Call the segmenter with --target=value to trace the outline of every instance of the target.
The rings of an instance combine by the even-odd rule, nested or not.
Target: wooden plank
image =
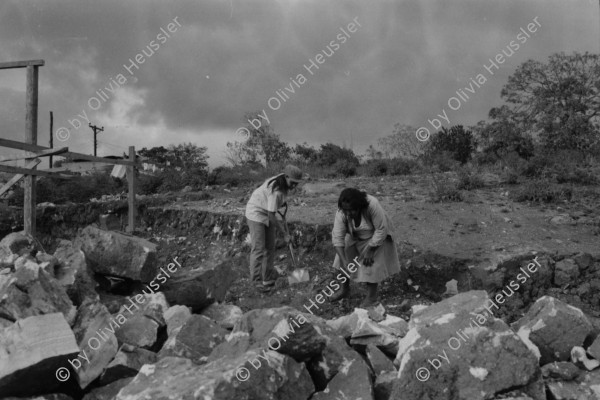
[[[38,106],[38,88],[39,66],[35,64],[26,65],[27,70],[26,91],[26,127],[25,142],[33,145],[37,145],[37,128]],[[36,176],[32,174],[33,170],[25,170],[24,199],[24,204],[23,208],[24,214],[24,233],[35,237],[36,233]]]
[[[135,171],[135,166],[127,166],[128,192],[128,223],[127,232],[133,233],[135,229],[136,208],[135,203],[136,190]],[[134,146],[129,146],[129,160],[133,163],[135,163],[135,150]]]
[[[68,178],[71,176],[65,175],[60,176],[55,172],[50,172],[43,170],[31,169],[20,167],[0,165],[0,172],[4,172],[16,174],[22,174],[28,176],[28,175],[50,177]]]
[[[61,154],[68,152],[68,147],[64,147],[59,149],[52,149],[34,152],[27,152],[22,155],[17,157],[13,156],[0,157],[0,162],[13,161],[36,158],[39,157],[43,157]]]
[[[128,166],[132,165],[137,166],[141,166],[141,163],[131,163],[131,161],[122,159],[118,160],[109,159],[100,157],[96,157],[89,155],[79,153],[71,152],[67,152],[61,155],[64,157],[75,159],[83,159],[81,160],[100,162],[109,164],[124,165]],[[4,147],[34,152],[38,151],[47,150],[51,149],[47,147],[20,142],[7,139],[0,139],[0,147]]]
[[[4,185],[0,188],[0,196],[1,196],[6,192],[14,185],[19,181],[26,176],[23,174],[17,174],[12,178]],[[31,169],[39,164],[42,161],[39,159],[35,159],[31,161],[24,167],[27,169]]]
[[[45,61],[43,60],[25,60],[27,61],[22,61],[6,62],[0,63],[0,69],[4,69],[23,68],[31,66],[41,66],[45,65]]]

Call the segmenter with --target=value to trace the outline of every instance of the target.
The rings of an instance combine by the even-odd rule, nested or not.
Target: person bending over
[[[276,230],[281,231],[287,244],[291,241],[290,235],[286,234],[282,223],[276,217],[277,210],[285,204],[288,191],[296,187],[302,179],[302,173],[300,169],[289,164],[281,174],[267,179],[261,186],[254,190],[247,204],[245,213],[250,232],[251,245],[250,258],[250,278],[259,290],[267,290],[275,284],[278,274],[274,267],[274,257]]]
[[[337,269],[343,266],[347,270],[350,262],[358,256],[359,267],[354,276],[356,282],[367,283],[368,295],[361,304],[362,307],[370,307],[378,304],[377,295],[378,284],[387,278],[401,271],[397,252],[393,237],[392,222],[376,198],[364,192],[354,188],[346,188],[341,193],[338,200],[338,209],[335,216],[332,234],[332,241],[336,251],[336,255],[333,267]],[[350,291],[350,283],[347,279],[341,287],[330,299],[336,301],[348,296]]]

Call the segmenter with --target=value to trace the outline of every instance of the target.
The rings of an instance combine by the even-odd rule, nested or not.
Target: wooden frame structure
[[[0,189],[0,196],[21,179],[25,178],[24,195],[24,232],[35,237],[36,229],[36,176],[53,176],[68,177],[51,170],[36,170],[37,165],[42,161],[37,157],[51,156],[60,154],[65,157],[69,157],[110,164],[127,166],[128,192],[128,232],[133,232],[135,228],[135,219],[136,213],[135,202],[136,184],[135,175],[136,159],[134,146],[129,146],[129,158],[125,160],[117,160],[87,155],[79,153],[69,152],[67,147],[56,149],[44,147],[37,144],[38,92],[39,67],[46,65],[43,59],[0,63],[0,69],[26,68],[27,75],[26,82],[26,124],[25,141],[21,142],[5,139],[0,139],[0,146],[27,152],[22,156],[0,158],[0,162],[26,159],[27,163],[25,167],[20,167],[0,165],[0,172],[16,173],[16,175]]]

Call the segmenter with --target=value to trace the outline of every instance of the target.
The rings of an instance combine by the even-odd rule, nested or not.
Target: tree
[[[168,150],[162,146],[158,147],[155,147],[148,149],[145,147],[138,151],[139,155],[148,159],[150,163],[157,164],[166,164],[167,160]]]
[[[392,134],[386,137],[379,139],[377,145],[380,148],[384,158],[415,158],[423,154],[425,144],[417,139],[415,133],[416,129],[408,125],[396,123]]]
[[[533,141],[530,135],[521,133],[515,122],[505,118],[499,118],[489,122],[480,121],[476,126],[472,128],[484,153],[494,155],[496,160],[501,159],[509,153],[516,153],[519,157],[527,159],[534,155],[534,146]]]
[[[547,63],[530,60],[522,64],[509,79],[500,95],[509,105],[490,111],[490,116],[495,119],[509,119],[518,127],[539,136],[543,145],[552,149],[562,148],[584,150],[590,150],[599,140],[600,93],[600,56],[588,53],[582,54],[576,52],[572,55],[554,54],[550,56]]]
[[[446,152],[450,154],[454,160],[458,161],[462,164],[465,164],[471,157],[471,155],[475,147],[475,143],[472,132],[469,130],[465,130],[462,125],[457,125],[448,129],[444,127],[437,133],[431,136],[426,145],[427,150],[426,152],[430,155],[440,154]]]
[[[286,161],[289,157],[292,149],[284,142],[280,139],[279,135],[275,134],[269,123],[261,116],[260,112],[245,113],[246,125],[244,131],[247,134],[245,142],[235,142],[227,144],[228,148],[227,154],[232,160],[229,162],[255,162],[264,157],[264,161],[267,166],[273,162]]]
[[[312,163],[317,161],[318,157],[318,151],[314,147],[310,146],[305,142],[302,144],[296,144],[296,147],[292,151],[292,155],[293,153],[295,159],[301,162],[306,163]]]
[[[321,166],[331,166],[339,162],[345,162],[349,163],[353,165],[359,165],[360,161],[351,149],[346,149],[336,145],[332,143],[327,143],[322,145],[318,155],[317,163]]]
[[[366,150],[366,155],[368,159],[373,160],[380,160],[383,156],[383,155],[382,151],[377,150],[373,145],[369,145],[369,146]]]
[[[185,170],[192,169],[205,169],[208,165],[207,161],[208,157],[206,153],[208,147],[202,146],[198,146],[190,142],[191,143],[184,143],[177,145],[169,145],[167,154],[166,155],[166,160],[173,166],[180,167]]]

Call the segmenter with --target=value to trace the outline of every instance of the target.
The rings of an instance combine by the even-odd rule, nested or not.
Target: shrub
[[[109,175],[104,173],[97,173],[92,175],[74,176],[69,179],[62,179],[55,177],[46,177],[38,179],[36,185],[37,192],[36,199],[37,203],[48,202],[59,204],[67,202],[80,203],[85,203],[94,198],[98,198],[104,195],[111,195],[119,193],[126,189],[123,180],[113,178]],[[9,200],[9,204],[19,206],[23,206],[24,191],[20,187],[15,189]]]
[[[319,150],[317,162],[320,166],[332,166],[340,161],[346,161],[350,164],[353,164],[355,167],[359,165],[359,160],[352,150],[343,148],[331,143],[324,144],[326,145],[321,145],[321,149]]]
[[[466,130],[460,125],[450,127],[450,130],[444,128],[436,134],[432,135],[427,144],[426,153],[432,155],[445,152],[449,153],[452,159],[464,164],[470,159],[475,147],[475,141],[472,133],[470,130]]]
[[[411,173],[416,167],[417,163],[413,160],[409,160],[401,158],[394,158],[388,161],[388,173],[391,175],[407,175]]]
[[[159,193],[159,189],[163,183],[164,176],[145,174],[140,174],[138,181],[137,187],[139,195],[140,194],[148,195],[152,194]]]
[[[388,164],[383,160],[369,160],[365,165],[365,174],[368,176],[383,176],[387,174],[388,170]]]
[[[531,201],[529,202],[550,203],[557,202],[571,199],[573,193],[571,189],[559,186],[550,182],[546,179],[535,179],[537,180],[529,181],[510,194],[511,198],[515,201],[520,202]]]
[[[423,159],[423,161],[427,166],[436,168],[439,172],[446,172],[450,171],[455,170],[460,166],[459,162],[455,160],[449,152],[444,151],[431,154]]]
[[[457,189],[462,190],[472,190],[481,188],[485,186],[483,179],[480,173],[475,170],[471,167],[463,167],[458,170],[458,180]]]
[[[356,170],[357,170],[356,164],[351,161],[347,160],[340,160],[333,165],[333,166],[335,174],[339,176],[346,177],[354,176],[356,174]]]
[[[462,194],[455,184],[444,176],[432,174],[432,181],[433,189],[430,193],[430,197],[431,201],[436,202],[459,202],[463,200]]]

